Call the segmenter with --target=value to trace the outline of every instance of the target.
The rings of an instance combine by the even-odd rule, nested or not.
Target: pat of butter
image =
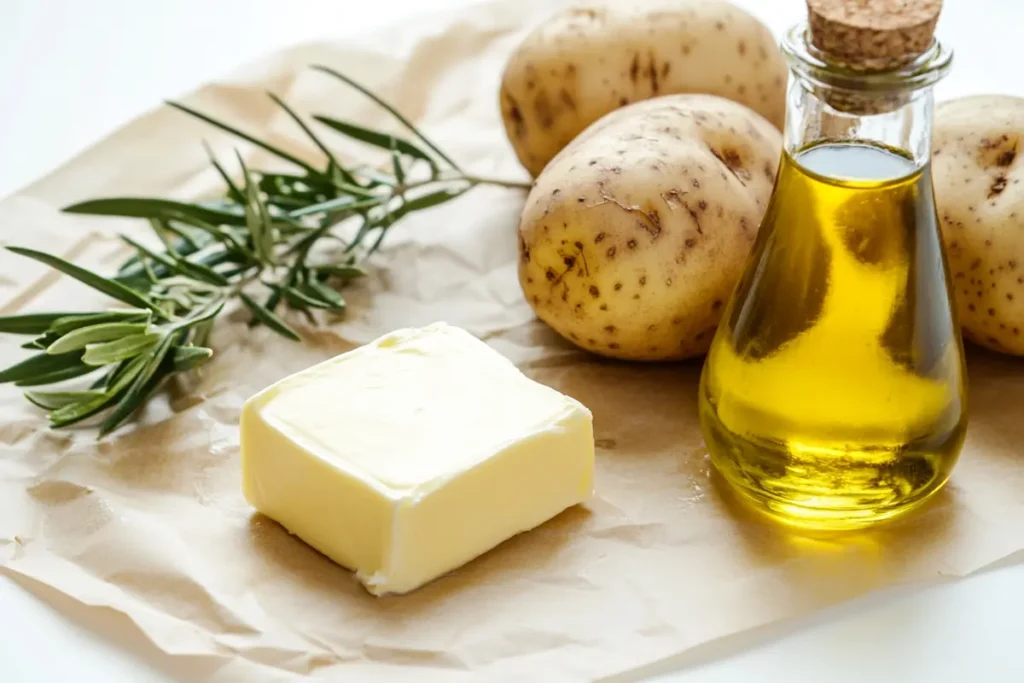
[[[248,400],[241,416],[241,447],[244,496],[253,506],[338,563],[356,571],[358,579],[374,594],[407,592],[463,564],[517,534],[537,526],[592,494],[594,449],[591,412],[579,402],[526,377],[512,363],[464,330],[440,322],[423,328],[400,330],[280,381]]]

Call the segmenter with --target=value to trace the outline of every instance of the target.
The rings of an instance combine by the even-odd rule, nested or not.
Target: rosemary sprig
[[[43,263],[124,304],[129,308],[72,313],[56,312],[0,317],[0,332],[32,336],[22,347],[37,353],[0,371],[0,382],[25,387],[63,385],[53,389],[25,391],[26,399],[47,411],[52,427],[65,427],[104,413],[100,437],[118,428],[152,397],[169,377],[198,368],[214,355],[207,341],[213,323],[228,303],[236,299],[252,314],[251,324],[261,324],[289,339],[300,340],[300,336],[275,310],[282,303],[313,320],[312,309],[341,314],[347,304],[337,288],[366,273],[360,264],[381,247],[392,226],[408,214],[452,200],[481,184],[526,189],[528,184],[469,175],[390,104],[345,75],[320,65],[313,67],[364,94],[392,115],[413,137],[404,137],[319,114],[311,118],[327,130],[380,151],[388,161],[380,168],[345,163],[290,106],[273,93],[267,93],[325,157],[320,164],[308,162],[268,142],[183,104],[167,104],[266,151],[295,168],[293,172],[271,172],[248,168],[239,155],[240,177],[234,179],[206,145],[210,162],[225,183],[224,195],[214,200],[189,203],[159,198],[117,197],[86,200],[63,209],[71,213],[147,219],[161,247],[155,249],[127,236],[121,237],[133,253],[113,276],[105,277],[48,254],[19,247],[7,247],[10,251]],[[341,243],[340,257],[322,248],[327,241]],[[339,231],[351,221],[359,226],[347,239]],[[84,387],[62,386],[75,378],[84,378]]]

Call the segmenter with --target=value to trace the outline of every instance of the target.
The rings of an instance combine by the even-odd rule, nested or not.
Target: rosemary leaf
[[[146,333],[150,325],[143,323],[108,323],[77,329],[62,337],[47,348],[47,355],[61,355],[84,349],[87,345],[102,342],[118,339],[125,336]]]
[[[259,188],[253,179],[240,155],[238,155],[238,160],[242,168],[244,180],[245,194],[247,199],[246,208],[246,223],[256,254],[260,261],[273,264],[274,256],[272,249],[273,239],[269,217],[261,197]]]
[[[199,346],[181,346],[174,349],[172,371],[176,373],[187,372],[200,366],[212,357],[213,353],[212,349]]]
[[[72,314],[59,317],[50,325],[47,331],[62,335],[82,327],[114,322],[137,323],[151,321],[152,312],[148,310],[134,309],[117,309],[101,313],[85,314]]]
[[[365,276],[367,271],[357,266],[350,265],[323,264],[315,266],[315,271],[319,274],[326,276],[331,276],[340,278],[345,281]]]
[[[240,293],[240,298],[245,305],[251,312],[254,318],[279,334],[295,341],[300,341],[301,337],[293,330],[280,318],[267,308],[266,308],[244,293]]]
[[[224,181],[228,189],[228,193],[232,200],[240,204],[244,204],[245,200],[244,196],[218,161],[212,149],[206,141],[203,141],[203,146],[208,156],[211,163],[217,171]]]
[[[346,185],[361,186],[360,182],[348,169],[332,160],[328,167],[328,175],[334,184],[338,186]]]
[[[211,320],[219,314],[223,308],[224,304],[224,300],[219,300],[193,313],[186,318],[175,323],[170,328],[172,332],[185,332]]]
[[[48,331],[55,321],[63,318],[80,317],[88,314],[78,313],[44,313],[4,316],[0,317],[0,333],[4,333],[28,335],[35,335],[42,334]]]
[[[325,305],[324,307],[336,311],[344,311],[346,304],[344,298],[330,287],[321,283],[314,279],[310,279],[304,283],[301,288],[303,292],[309,296],[321,300]]]
[[[191,216],[182,216],[180,220],[186,222],[192,227],[206,233],[213,239],[223,244],[230,250],[236,252],[248,260],[256,260],[255,254],[249,249],[244,240],[239,234],[237,230],[230,227],[224,227],[215,225]]]
[[[15,386],[22,387],[49,385],[80,377],[95,372],[98,368],[80,363],[57,369],[37,375],[31,375],[19,380],[14,381]],[[64,359],[71,357],[66,355],[51,357],[52,358]]]
[[[285,299],[295,308],[302,310],[307,307],[323,309],[331,309],[335,308],[331,303],[309,295],[297,287],[271,284],[267,286],[275,291],[280,290]]]
[[[403,202],[402,206],[392,213],[392,222],[396,221],[408,214],[412,212],[431,207],[450,201],[462,195],[465,191],[464,189],[456,190],[443,189],[442,190],[421,195],[417,197]]]
[[[167,101],[168,105],[206,122],[224,131],[249,142],[282,159],[302,168],[315,175],[319,175],[319,171],[304,161],[266,142],[248,134],[238,129],[182,104],[171,101]]]
[[[86,391],[47,392],[41,391],[28,391],[24,392],[25,397],[35,405],[46,410],[51,411],[61,408],[69,404],[92,400],[104,395],[103,391],[90,390]]]
[[[205,207],[197,204],[190,204],[169,200],[149,198],[107,198],[85,201],[65,207],[63,211],[67,213],[110,216],[117,217],[182,219],[191,218],[214,224],[244,225],[245,219],[244,212],[239,209],[228,210]]]
[[[192,337],[192,344],[198,347],[206,346],[208,340],[213,328],[213,320],[211,319],[197,324],[193,326]]]
[[[52,428],[67,427],[96,415],[109,407],[116,397],[104,392],[97,397],[66,405],[51,411],[49,416]]]
[[[129,386],[142,371],[147,362],[147,357],[140,355],[129,361],[118,375],[100,395],[87,400],[68,404],[52,411],[49,416],[53,428],[69,426],[93,416],[111,407],[127,390]]]
[[[325,155],[330,163],[337,169],[341,168],[330,149],[322,142],[301,118],[280,98],[272,92],[268,91],[268,95],[278,106],[282,108],[313,142]]]
[[[192,229],[186,230],[184,226],[175,225],[173,221],[162,219],[149,219],[153,221],[159,221],[160,228],[178,238],[177,240],[168,240],[167,248],[177,256],[184,257],[198,252],[211,241],[210,236],[201,232],[194,235]]]
[[[125,373],[133,370],[133,364],[140,363],[137,356],[136,358],[125,360],[115,365],[109,372],[94,383],[91,388],[103,387],[106,391],[119,384],[118,383],[123,377]]]
[[[26,248],[7,246],[8,250],[20,255],[36,260],[48,265],[111,297],[137,307],[156,309],[156,305],[141,294],[114,281],[99,276],[83,268],[77,266],[55,256]]]
[[[135,412],[152,392],[161,378],[158,372],[174,341],[175,334],[168,334],[145,354],[139,356],[142,367],[137,376],[132,380],[126,392],[118,401],[114,409],[100,427],[100,437],[104,436],[119,426]]]
[[[396,180],[397,180],[399,185],[404,185],[406,180],[405,171],[402,165],[402,158],[397,149],[392,149],[392,165]]]
[[[140,244],[126,235],[121,235],[122,240],[146,256],[163,265],[169,270],[191,278],[217,285],[223,286],[228,284],[228,280],[205,264],[192,262],[170,250],[165,255],[156,253]]]
[[[312,68],[340,80],[370,99],[383,108],[415,135],[430,149],[454,169],[461,172],[458,165],[436,145],[430,140],[395,108],[364,86],[347,76],[324,65],[314,65]]]
[[[86,345],[82,361],[89,365],[104,366],[137,356],[151,347],[160,339],[160,334],[155,332],[148,332],[140,334],[131,335],[108,342]]]
[[[52,332],[48,332],[20,346],[21,348],[35,350],[44,350],[50,346],[55,341],[60,338],[60,335]]]
[[[81,353],[54,356],[46,353],[38,354],[0,371],[0,383],[19,382],[41,377],[75,368],[84,367],[81,358]]]
[[[415,158],[428,162],[432,167],[436,164],[428,153],[407,140],[392,135],[371,130],[353,123],[321,115],[315,115],[315,120],[355,140],[390,151],[394,150]]]
[[[328,213],[340,211],[352,211],[371,208],[380,204],[385,197],[378,198],[364,199],[347,196],[343,196],[334,199],[315,204],[309,205],[297,210],[292,211],[288,214],[294,218],[323,213]]]

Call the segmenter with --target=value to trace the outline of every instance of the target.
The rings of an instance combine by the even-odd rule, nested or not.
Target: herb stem
[[[532,182],[500,179],[474,175],[465,175],[461,178],[469,182],[474,186],[479,185],[489,185],[513,189],[517,189],[530,190],[533,186]]]

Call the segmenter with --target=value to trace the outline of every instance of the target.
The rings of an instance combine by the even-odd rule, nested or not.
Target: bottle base
[[[895,519],[921,506],[939,491],[947,481],[964,435],[959,428],[939,441],[874,447],[838,448],[802,443],[744,438],[727,431],[710,410],[704,410],[701,417],[713,465],[745,504],[786,525],[813,530],[834,531],[859,529]]]
[[[728,482],[743,503],[754,511],[784,525],[810,531],[851,531],[879,525],[899,518],[921,507],[943,488],[941,484],[911,500],[883,507],[854,507],[850,508],[810,506],[803,503],[776,499],[768,496],[764,490],[752,488],[733,478],[716,463],[716,469]]]

